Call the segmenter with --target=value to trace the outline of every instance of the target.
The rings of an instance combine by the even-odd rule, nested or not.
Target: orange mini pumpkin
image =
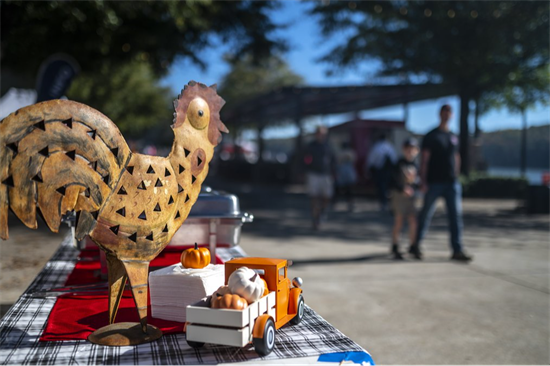
[[[190,248],[184,251],[181,256],[181,263],[184,268],[189,268],[200,269],[206,267],[211,262],[211,258],[210,251],[206,248],[199,248],[196,242],[194,248]]]
[[[213,308],[222,309],[226,309],[241,310],[245,309],[248,305],[247,301],[242,297],[238,295],[231,294],[227,294],[221,295],[217,293],[212,294],[211,307]]]
[[[226,294],[231,294],[231,291],[230,291],[228,286],[226,285],[222,285],[224,286],[220,286],[214,293],[222,296]]]

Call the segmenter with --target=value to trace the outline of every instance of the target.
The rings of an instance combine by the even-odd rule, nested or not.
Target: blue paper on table
[[[372,358],[368,353],[364,352],[341,352],[335,353],[323,354],[319,356],[318,361],[321,362],[333,362],[352,361],[353,363],[360,364],[367,363],[371,365],[375,365],[375,364]]]

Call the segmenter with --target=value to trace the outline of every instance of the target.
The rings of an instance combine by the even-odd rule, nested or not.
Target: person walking
[[[387,211],[388,193],[388,186],[393,165],[396,163],[397,159],[396,153],[391,143],[386,138],[386,134],[381,134],[369,153],[367,164],[367,169],[371,174],[376,186],[381,211]]]
[[[451,260],[466,262],[471,261],[472,257],[464,253],[462,242],[462,228],[463,230],[461,200],[462,188],[458,179],[460,170],[460,156],[458,150],[458,137],[449,130],[449,122],[452,116],[452,110],[450,105],[446,104],[440,108],[440,121],[439,126],[431,131],[424,137],[421,147],[421,163],[420,174],[421,182],[420,189],[424,194],[424,202],[418,218],[418,228],[415,242],[410,247],[409,252],[417,259],[422,260],[420,245],[426,233],[435,210],[437,198],[443,197],[446,204],[450,233],[450,241],[452,252]]]
[[[321,218],[326,215],[326,211],[330,203],[331,198],[333,194],[333,179],[335,167],[335,156],[328,142],[328,131],[326,127],[322,126],[318,126],[315,135],[315,140],[310,143],[306,148],[304,156],[304,163],[307,176],[307,190],[311,200],[312,227],[316,230],[319,228]]]

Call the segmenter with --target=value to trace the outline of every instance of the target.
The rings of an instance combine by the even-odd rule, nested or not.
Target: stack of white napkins
[[[180,262],[171,266],[154,271],[149,274],[149,286],[151,305],[152,317],[167,320],[182,322],[186,322],[186,307],[201,300],[203,298],[211,294],[224,284],[224,265],[216,265],[210,264],[206,267],[201,269],[193,269],[183,268]]]

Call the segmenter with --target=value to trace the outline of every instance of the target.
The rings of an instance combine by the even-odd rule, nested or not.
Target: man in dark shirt
[[[473,258],[464,253],[462,247],[462,229],[461,186],[458,180],[460,168],[460,156],[458,150],[458,138],[449,129],[449,121],[452,115],[451,105],[442,105],[440,112],[440,123],[438,127],[428,133],[423,140],[421,150],[421,167],[420,171],[421,183],[421,191],[425,193],[423,206],[418,219],[418,228],[415,242],[410,248],[409,252],[417,259],[422,259],[420,244],[427,230],[436,207],[436,202],[439,197],[444,197],[446,204],[451,237],[451,246],[453,253],[450,259],[467,262]]]

